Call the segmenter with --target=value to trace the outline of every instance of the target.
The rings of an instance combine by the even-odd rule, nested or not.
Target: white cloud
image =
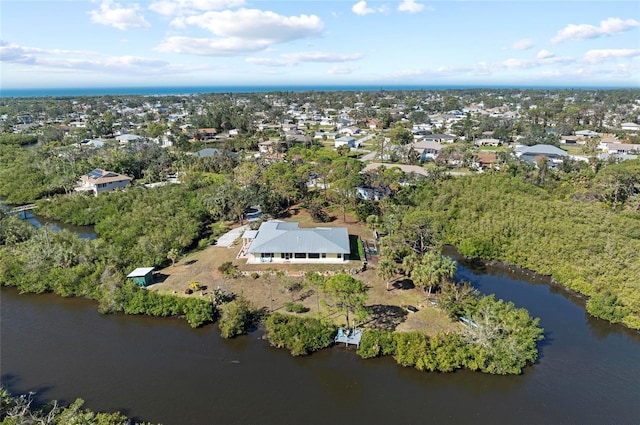
[[[364,56],[361,54],[330,54],[322,52],[302,52],[298,53],[288,54],[282,56],[289,58],[298,62],[322,62],[327,63],[352,61],[357,60],[362,58]]]
[[[528,69],[540,67],[548,65],[565,65],[576,61],[572,58],[568,57],[558,57],[553,53],[544,49],[538,53],[534,59],[521,59],[511,58],[504,61],[500,64],[503,68],[510,69]]]
[[[202,11],[222,10],[228,8],[232,8],[241,6],[245,4],[245,0],[182,0],[170,1],[165,0],[151,3],[148,8],[162,15],[168,16],[188,14],[196,13]]]
[[[263,58],[250,57],[246,58],[246,62],[256,65],[270,67],[281,67],[290,66],[291,62],[285,59],[281,59]]]
[[[533,40],[529,39],[524,39],[514,42],[510,47],[511,49],[518,50],[527,50],[533,47],[535,45],[534,44]]]
[[[358,69],[354,67],[340,66],[334,66],[327,71],[328,74],[333,75],[343,75],[350,74],[357,70]]]
[[[132,4],[128,7],[124,7],[117,3],[115,3],[111,0],[103,0],[99,10],[94,10],[89,12],[92,22],[95,23],[114,27],[118,29],[123,30],[134,28],[149,28],[150,24],[146,21],[144,17],[138,13],[140,7],[136,4]]]
[[[197,38],[178,36],[169,37],[155,49],[159,51],[167,52],[213,56],[234,56],[263,50],[273,45],[321,35],[324,28],[323,22],[316,15],[285,16],[269,11],[245,8],[237,10],[211,11],[198,15],[176,17],[171,24],[178,28],[199,27],[212,33],[219,38]]]
[[[22,46],[6,42],[0,42],[0,61],[23,65],[25,71],[35,71],[40,73],[62,71],[97,72],[119,74],[126,73],[130,76],[155,74],[165,72],[172,69],[181,68],[166,61],[129,55],[109,57],[100,57],[95,53],[83,51],[73,51],[57,49],[50,50],[32,47]]]
[[[425,9],[425,4],[418,3],[414,0],[403,0],[399,5],[397,9],[399,12],[416,13],[420,12]]]
[[[80,51],[57,49],[45,49],[25,46],[21,46],[1,40],[0,41],[0,61],[6,62],[23,63],[36,63],[39,55],[72,55],[88,56],[93,54],[87,51]]]
[[[538,53],[536,57],[540,60],[541,59],[547,59],[555,57],[555,54],[545,49],[544,49],[539,52]]]
[[[285,16],[269,11],[264,11],[256,9],[240,9],[235,11],[227,10],[219,12],[207,12],[201,15],[194,16],[180,17],[173,20],[172,24],[177,27],[196,26],[207,30],[216,35],[226,37],[235,37],[253,40],[266,40],[272,43],[280,43],[297,39],[318,36],[323,32],[324,25],[320,18],[314,15]]]
[[[354,61],[360,59],[364,56],[358,53],[354,54],[332,54],[321,52],[297,52],[299,53],[282,54],[279,59],[263,58],[256,58],[254,57],[245,59],[248,62],[257,65],[275,67],[290,66],[294,66],[300,63],[307,63],[311,62],[318,63],[334,63]]]
[[[378,13],[382,13],[386,11],[386,8],[383,6],[375,8],[368,7],[366,0],[362,0],[352,5],[352,12],[358,15],[362,16],[370,14]]]
[[[640,22],[633,19],[624,20],[619,18],[609,18],[600,22],[600,26],[596,26],[587,24],[570,24],[558,32],[555,37],[551,39],[551,43],[556,44],[570,40],[581,40],[597,38],[604,36],[609,36],[632,29],[632,28],[640,26]]]
[[[271,43],[265,40],[249,40],[236,37],[231,37],[214,39],[206,38],[198,38],[174,36],[168,38],[154,49],[159,52],[211,56],[236,56],[259,51],[266,49]]]
[[[629,58],[636,57],[640,56],[640,49],[600,49],[598,50],[590,50],[586,52],[583,58],[584,62],[595,64],[618,58]]]

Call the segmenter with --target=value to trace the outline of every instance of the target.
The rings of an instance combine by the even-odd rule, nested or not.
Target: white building
[[[110,191],[128,186],[131,182],[132,179],[130,177],[113,172],[107,171],[100,169],[94,169],[89,173],[80,177],[80,181],[74,190],[79,192],[86,191],[93,191],[96,196],[100,193]]]

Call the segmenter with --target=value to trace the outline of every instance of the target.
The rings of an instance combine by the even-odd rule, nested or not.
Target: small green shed
[[[126,276],[138,285],[138,286],[145,287],[153,283],[153,277],[152,273],[155,267],[144,267],[142,268],[137,268]]]

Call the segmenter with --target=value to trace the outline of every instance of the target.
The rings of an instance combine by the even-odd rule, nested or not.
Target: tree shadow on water
[[[540,363],[540,362],[544,357],[544,353],[545,349],[547,346],[551,346],[553,344],[554,340],[552,332],[548,331],[544,331],[544,339],[543,339],[537,343],[538,351],[538,358],[535,363],[536,364]]]

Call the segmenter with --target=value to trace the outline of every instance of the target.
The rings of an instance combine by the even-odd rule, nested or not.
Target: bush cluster
[[[331,323],[313,318],[305,318],[277,313],[273,313],[266,321],[266,335],[271,345],[280,348],[287,348],[295,356],[306,355],[314,351],[327,347],[333,343],[336,331],[336,327]]]

